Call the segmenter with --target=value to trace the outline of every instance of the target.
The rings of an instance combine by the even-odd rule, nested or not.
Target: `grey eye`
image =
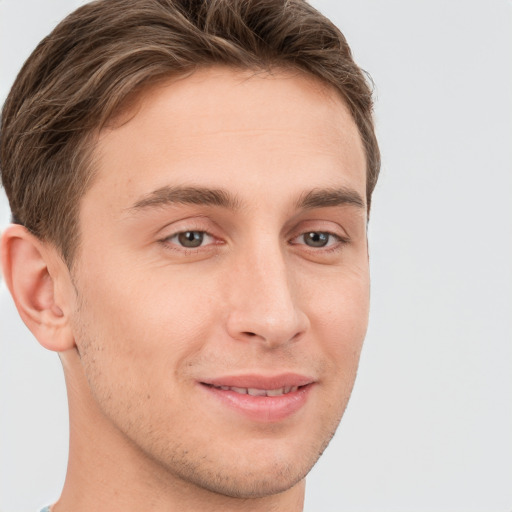
[[[203,242],[205,233],[200,231],[188,231],[177,234],[177,240],[179,244],[186,248],[195,248],[201,246]]]
[[[328,233],[320,232],[310,232],[302,235],[304,240],[305,244],[311,247],[325,247],[329,242],[329,237],[332,236]]]

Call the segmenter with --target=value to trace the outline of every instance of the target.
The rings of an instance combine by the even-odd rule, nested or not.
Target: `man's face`
[[[97,406],[116,430],[170,477],[177,478],[231,496],[260,496],[285,490],[302,479],[316,461],[336,429],[351,392],[368,318],[369,290],[365,194],[365,157],[358,131],[344,103],[335,92],[298,73],[257,74],[214,68],[149,89],[125,121],[102,131],[95,151],[98,173],[80,205],[81,244],[74,271],[77,299],[72,322],[83,369]]]

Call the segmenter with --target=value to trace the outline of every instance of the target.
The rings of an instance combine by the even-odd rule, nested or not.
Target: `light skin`
[[[233,511],[302,511],[306,475],[331,439],[349,399],[367,325],[369,302],[369,279],[366,229],[365,156],[356,125],[340,96],[333,90],[297,72],[252,73],[212,67],[146,90],[133,110],[100,133],[94,151],[97,173],[79,205],[81,242],[71,273],[54,247],[35,238],[20,226],[10,226],[2,236],[3,273],[22,317],[42,345],[61,354],[68,390],[70,414],[70,460],[62,497],[53,507],[54,512],[169,510]]]

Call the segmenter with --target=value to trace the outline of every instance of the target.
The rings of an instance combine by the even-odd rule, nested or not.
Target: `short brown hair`
[[[78,226],[79,202],[91,179],[91,136],[119,111],[128,97],[133,95],[149,82],[173,75],[190,72],[199,67],[221,64],[244,69],[292,68],[306,72],[337,89],[345,100],[358,127],[366,153],[368,209],[380,168],[380,157],[372,120],[372,92],[365,74],[353,61],[350,49],[342,33],[326,18],[302,0],[98,0],[81,7],[61,22],[37,47],[22,68],[3,107],[1,124],[0,173],[9,200],[14,222],[22,224],[37,236],[56,245],[67,262],[71,263],[79,239]]]

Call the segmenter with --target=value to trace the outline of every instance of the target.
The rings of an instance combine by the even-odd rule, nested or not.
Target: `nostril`
[[[257,335],[256,334],[252,332],[243,332],[244,335],[252,337]]]

